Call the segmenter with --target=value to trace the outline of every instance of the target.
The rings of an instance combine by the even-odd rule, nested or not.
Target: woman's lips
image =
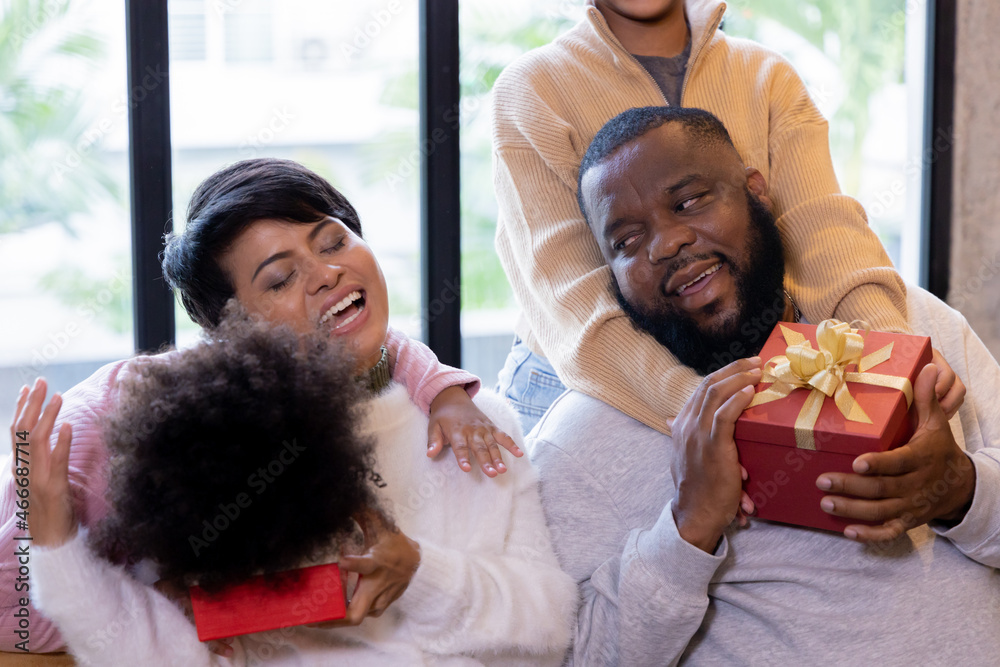
[[[321,326],[330,321],[335,329],[344,324],[347,319],[355,315],[363,309],[365,302],[365,292],[362,290],[354,290],[346,295],[339,301],[331,306],[322,316],[320,320]]]
[[[358,318],[365,309],[364,304],[352,304],[340,315],[338,315],[334,328],[335,331],[347,326]]]
[[[325,321],[325,326],[329,327],[329,335],[344,336],[350,335],[362,328],[370,317],[370,307],[363,293],[361,297],[351,302],[345,307],[330,318]]]

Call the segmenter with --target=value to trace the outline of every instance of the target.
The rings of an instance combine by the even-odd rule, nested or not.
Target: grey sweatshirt
[[[714,554],[708,554],[679,538],[670,505],[676,488],[669,470],[671,439],[587,395],[569,391],[557,401],[526,441],[529,453],[541,475],[543,502],[557,554],[564,569],[579,583],[582,599],[570,665],[751,664],[1000,665],[1000,556],[1000,368],[961,315],[918,287],[908,288],[908,307],[913,331],[929,336],[969,388],[965,403],[950,425],[976,466],[977,482],[973,503],[963,522],[951,528],[924,524],[887,545],[865,546],[833,533],[755,520],[744,530],[731,525]]]

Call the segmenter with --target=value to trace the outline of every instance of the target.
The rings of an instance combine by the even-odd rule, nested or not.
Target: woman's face
[[[242,233],[220,259],[220,264],[232,280],[237,298],[249,312],[261,315],[268,321],[286,324],[303,333],[314,333],[319,330],[342,338],[357,357],[359,374],[377,363],[387,334],[388,320],[387,290],[383,274],[369,246],[337,218],[326,217],[318,222],[302,224],[269,219],[258,220]]]

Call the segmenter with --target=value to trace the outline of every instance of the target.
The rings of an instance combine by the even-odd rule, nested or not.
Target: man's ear
[[[773,203],[768,194],[768,186],[765,178],[755,167],[746,167],[745,170],[748,188],[752,192],[773,212]]]

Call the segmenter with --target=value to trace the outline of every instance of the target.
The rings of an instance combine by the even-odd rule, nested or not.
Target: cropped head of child
[[[93,547],[108,559],[152,560],[162,579],[185,586],[197,583],[212,590],[254,575],[291,569],[329,554],[354,528],[353,518],[376,508],[372,487],[380,481],[373,469],[372,444],[357,428],[367,390],[355,377],[355,362],[336,341],[300,334],[249,318],[233,303],[231,311],[200,345],[167,355],[142,359],[123,382],[120,401],[105,423],[105,437],[111,460],[109,487],[110,514],[90,533]]]

